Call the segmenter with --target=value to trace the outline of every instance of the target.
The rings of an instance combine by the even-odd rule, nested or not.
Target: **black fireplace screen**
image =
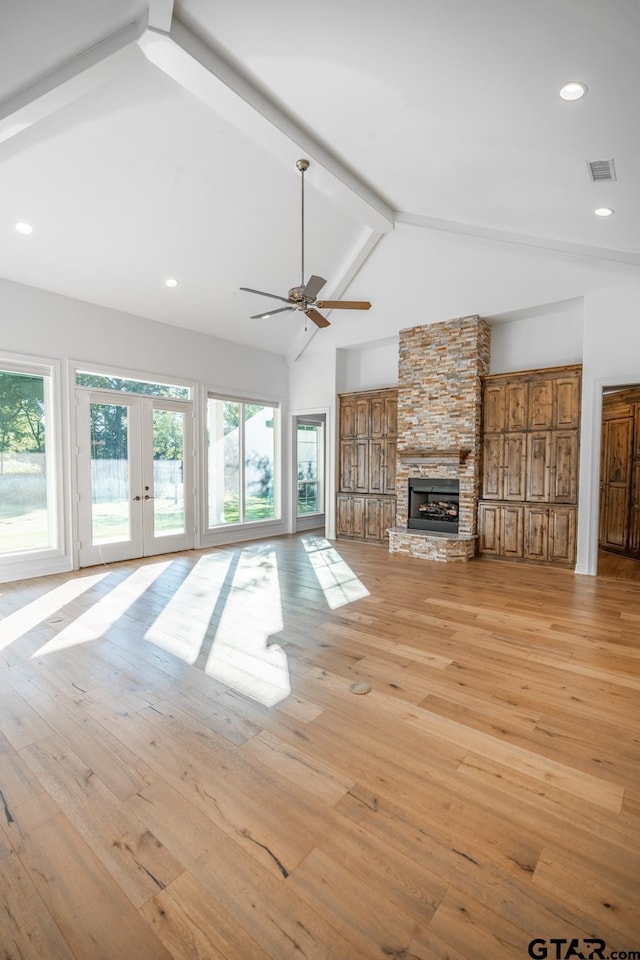
[[[437,478],[415,479],[409,478],[409,503],[408,528],[458,533],[459,511],[459,482],[455,480],[441,479]]]

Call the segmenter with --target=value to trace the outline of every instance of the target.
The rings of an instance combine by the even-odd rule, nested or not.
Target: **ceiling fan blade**
[[[288,299],[283,297],[259,290],[251,288],[241,287],[240,290],[268,297],[279,300],[285,303],[289,303]]]
[[[310,299],[315,299],[321,288],[328,282],[320,276],[312,275],[302,291],[303,296]]]
[[[371,308],[371,303],[367,301],[335,301],[327,300],[325,301],[319,301],[315,304],[321,309],[340,309],[363,310],[367,310]]]
[[[304,311],[307,317],[308,317],[320,328],[328,327],[331,323],[317,311],[313,308],[309,308]]]
[[[294,307],[288,306],[289,307],[278,308],[264,312],[260,314],[251,316],[250,319],[265,319],[279,313],[294,310]]]

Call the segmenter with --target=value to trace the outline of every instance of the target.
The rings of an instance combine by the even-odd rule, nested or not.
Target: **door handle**
[[[142,499],[140,495],[138,495],[132,498],[134,499],[132,500],[136,501],[140,501]]]
[[[155,499],[154,497],[147,494],[145,494],[144,499],[146,501],[150,500]]]

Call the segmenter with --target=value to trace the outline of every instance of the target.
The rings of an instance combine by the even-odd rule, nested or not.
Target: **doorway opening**
[[[326,418],[325,414],[298,415],[294,419],[294,459],[296,491],[295,496],[295,531],[302,531],[325,529],[325,430]]]
[[[627,386],[603,389],[599,501],[598,556],[597,572],[599,576],[640,581],[640,385]]]

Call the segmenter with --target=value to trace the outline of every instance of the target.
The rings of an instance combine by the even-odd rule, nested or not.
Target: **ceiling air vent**
[[[615,168],[613,159],[609,160],[597,160],[588,162],[589,171],[592,182],[615,181],[616,177]]]

